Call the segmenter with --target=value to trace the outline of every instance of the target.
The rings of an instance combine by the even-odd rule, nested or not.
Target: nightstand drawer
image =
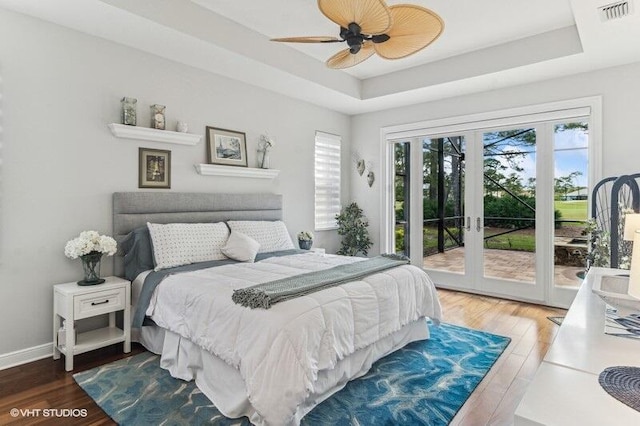
[[[74,296],[74,316],[76,320],[125,309],[126,299],[126,288],[115,289]]]

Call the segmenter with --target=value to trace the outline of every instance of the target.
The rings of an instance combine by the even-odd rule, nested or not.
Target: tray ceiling
[[[0,6],[206,70],[349,114],[356,114],[542,80],[633,62],[640,61],[640,14],[633,3],[630,16],[607,22],[601,20],[598,7],[608,4],[607,0],[432,0],[388,1],[389,5],[407,2],[430,8],[440,15],[445,23],[444,33],[435,43],[415,55],[394,62],[375,57],[347,70],[330,70],[323,64],[341,45],[285,44],[268,41],[272,37],[315,35],[337,35],[338,28],[320,13],[314,0],[159,0],[149,1],[101,0],[0,0]]]

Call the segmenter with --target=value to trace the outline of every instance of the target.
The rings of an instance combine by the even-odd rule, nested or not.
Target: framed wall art
[[[236,131],[206,126],[207,151],[208,163],[211,164],[237,166],[244,167],[248,167],[246,143],[246,137],[245,133]]]
[[[150,188],[167,189],[171,188],[171,151],[146,148],[139,148],[139,188]]]

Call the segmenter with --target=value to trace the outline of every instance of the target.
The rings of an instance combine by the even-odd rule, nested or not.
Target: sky
[[[588,187],[588,134],[581,130],[574,129],[555,133],[555,142],[556,150],[561,149],[572,149],[569,151],[556,151],[555,178],[566,176],[574,171],[579,171],[583,174],[576,179],[577,186]]]
[[[583,174],[574,180],[574,185],[582,187],[588,187],[588,133],[579,129],[570,129],[556,132],[554,136],[555,178],[566,176],[573,172],[577,171]],[[519,166],[524,169],[521,173],[523,183],[526,183],[530,177],[536,177],[535,164],[535,153],[529,153],[517,159]],[[523,147],[507,144],[502,148],[502,152],[515,152],[534,151],[533,147]],[[513,171],[509,165],[505,156],[496,156],[499,161],[508,168],[503,174],[508,175]]]

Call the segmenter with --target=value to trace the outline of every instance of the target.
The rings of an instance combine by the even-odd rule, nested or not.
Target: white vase
[[[264,169],[269,169],[270,167],[270,160],[269,151],[266,149],[259,149],[258,152],[258,167]]]
[[[178,132],[187,133],[188,131],[188,125],[186,122],[182,121],[177,121],[176,127],[176,131]]]

